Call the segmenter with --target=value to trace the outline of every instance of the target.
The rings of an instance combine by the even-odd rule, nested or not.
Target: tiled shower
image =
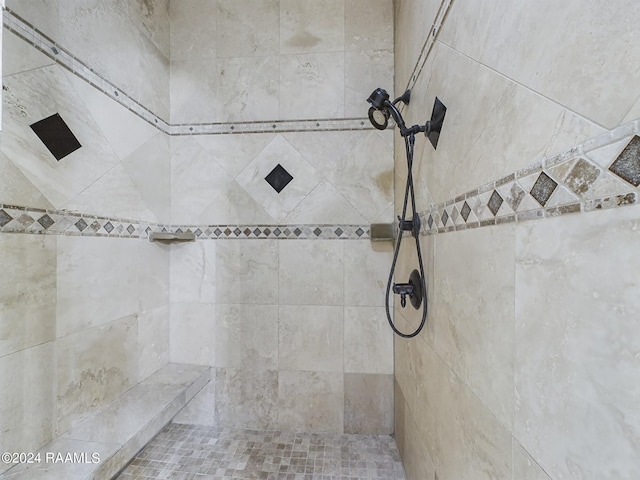
[[[210,470],[184,470],[198,480],[225,478],[215,461],[236,472],[248,468],[225,448],[239,445],[276,469],[264,470],[265,478],[389,478],[403,474],[385,448],[398,449],[408,480],[484,480],[635,479],[640,471],[638,279],[640,132],[639,6],[633,0],[551,2],[444,0],[6,0],[2,41],[3,106],[0,145],[0,254],[3,264],[0,327],[0,444],[2,452],[35,452],[169,363],[210,366],[210,380],[130,466],[139,470],[163,459],[168,445],[183,437],[191,452],[209,441],[211,457],[179,454]],[[407,167],[402,139],[368,124],[366,98],[376,86],[398,94],[411,87],[412,101],[402,112],[409,125],[428,121],[436,95],[448,109],[437,150],[422,136],[417,137],[414,172],[427,278],[429,316],[426,329],[415,339],[393,338],[385,318],[384,297],[393,245],[369,240],[371,223],[392,223],[401,206]],[[31,127],[55,114],[61,116],[81,147],[58,159]],[[196,241],[167,244],[147,241],[151,232],[192,233]],[[403,330],[414,328],[420,313],[397,303],[393,317]],[[396,280],[403,283],[417,262],[406,242],[401,253]],[[310,462],[327,470],[304,470]]]

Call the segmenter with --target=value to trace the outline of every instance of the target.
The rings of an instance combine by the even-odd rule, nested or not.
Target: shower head
[[[372,93],[366,101],[371,104],[368,113],[369,119],[371,123],[376,129],[383,130],[388,126],[389,115],[387,104],[389,104],[389,95],[383,88],[378,88],[372,92]]]
[[[380,109],[386,108],[386,105],[389,100],[389,94],[385,90],[381,88],[376,88],[378,89],[374,90],[367,100],[367,102],[371,104],[373,108]]]
[[[383,130],[388,126],[388,120],[392,115],[398,125],[405,126],[400,113],[395,106],[398,102],[402,101],[403,103],[408,104],[410,99],[410,90],[405,91],[403,95],[391,102],[389,94],[383,88],[376,88],[366,101],[371,105],[368,112],[369,120],[376,129]]]

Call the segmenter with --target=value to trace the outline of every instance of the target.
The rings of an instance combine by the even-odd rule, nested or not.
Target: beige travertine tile
[[[57,336],[61,337],[85,328],[109,322],[138,312],[140,299],[139,276],[143,271],[140,264],[140,252],[141,242],[135,239],[103,238],[94,237],[89,240],[78,236],[57,236],[57,287],[56,320]]]
[[[344,380],[344,433],[386,435],[393,433],[394,418],[393,395],[393,375],[346,373]]]
[[[435,477],[436,471],[432,455],[426,443],[424,433],[418,426],[411,411],[406,410],[404,417],[404,440],[403,438],[405,452],[403,456],[403,464],[406,474],[408,480],[428,480],[441,478],[445,477]],[[424,415],[425,411],[420,411],[415,415]]]
[[[393,245],[389,242],[382,242],[375,244],[367,240],[346,242],[344,246],[345,301],[345,305],[364,306],[383,306],[385,302],[385,294],[393,253]]]
[[[34,48],[12,32],[8,30],[4,30],[2,40],[3,44],[2,53],[2,72],[3,76],[8,76],[45,66],[54,64],[55,62]]]
[[[344,102],[345,85],[344,87],[345,61],[343,52],[331,53],[300,53],[293,55],[280,55],[280,118],[284,120],[335,118],[343,118],[345,113]]]
[[[171,60],[198,59],[208,59],[216,57],[217,15],[218,5],[216,1],[204,0],[190,0],[185,2],[170,2],[170,18]],[[214,19],[213,21],[203,22],[199,20],[205,18]]]
[[[63,72],[62,68],[56,64],[4,78],[5,88],[3,92],[4,112],[2,151],[8,157],[51,203],[55,208],[59,208],[103,175],[118,163],[118,158],[93,119],[89,111]],[[82,147],[58,162],[41,141],[34,142],[30,125],[57,112],[63,118],[82,146]]]
[[[215,426],[215,394],[216,390],[215,381],[215,371],[212,372],[214,376],[209,383],[202,388],[193,398],[172,420],[173,423]]]
[[[277,240],[221,240],[216,242],[216,288],[215,295],[216,303],[255,304],[276,304],[278,296],[278,261],[279,257],[278,244]]]
[[[367,220],[335,187],[332,183],[325,179],[320,182],[282,221],[287,224],[366,224]]]
[[[0,369],[3,373],[0,382],[0,413],[3,420],[0,432],[0,447],[4,451],[28,452],[35,451],[53,438],[55,426],[55,349],[54,342],[47,342],[0,358]],[[12,465],[1,462],[0,473]]]
[[[171,302],[196,302],[215,303],[216,294],[217,248],[221,245],[217,242],[202,242],[177,244],[170,247],[170,298]]]
[[[13,234],[1,234],[0,239],[0,261],[5,271],[11,273],[0,276],[0,356],[2,356],[53,340],[56,336],[56,237]]]
[[[218,105],[219,121],[229,122],[238,121],[266,121],[280,118],[280,88],[279,84],[280,64],[278,56],[260,56],[262,57],[218,58],[215,81],[217,88],[215,99]]]
[[[278,398],[279,372],[271,370],[256,371],[225,368],[216,369],[215,382],[215,425],[259,429],[275,429],[277,425],[278,411]]]
[[[278,242],[279,254],[279,304],[284,305],[335,305],[342,306],[344,301],[343,271],[344,267],[343,263],[344,241],[328,240],[299,240],[294,242]]]
[[[345,20],[345,8],[343,0],[280,0],[280,54],[289,54],[315,52],[340,52],[344,50]]]
[[[278,377],[278,419],[277,426],[279,430],[292,431],[343,432],[344,406],[344,385],[343,374],[338,372],[307,372],[292,370],[280,370]]]
[[[280,48],[279,42],[280,12],[280,0],[251,0],[240,2],[232,0],[219,0],[216,18],[217,25],[215,45],[217,57],[244,57],[278,55]]]
[[[219,105],[217,100],[218,88],[217,82],[211,80],[217,78],[218,66],[215,58],[191,58],[181,59],[175,58],[171,63],[170,105],[171,123],[175,124],[190,123],[208,123],[224,121],[218,109]]]
[[[271,133],[260,133],[256,134],[230,135],[198,135],[193,138],[206,152],[208,157],[216,161],[231,177],[235,178],[252,160],[258,153],[266,147],[268,143],[274,139],[275,134]]]
[[[346,306],[344,310],[344,371],[355,373],[388,374],[393,373],[393,333],[388,324],[384,307],[360,307]]]
[[[638,206],[592,213],[587,221],[581,216],[570,216],[522,224],[517,227],[515,380],[516,394],[514,434],[520,443],[552,478],[571,476],[593,479],[612,477],[632,478],[639,469],[640,447],[637,433],[640,427],[636,406],[638,394],[637,372],[640,366],[633,355],[640,347],[637,337],[638,319],[637,280],[638,260],[635,250],[639,237]]]
[[[30,24],[50,37],[55,38],[59,37],[59,21],[60,1],[56,0],[52,1],[46,0],[9,0],[5,2],[6,6],[23,18],[27,20]]]
[[[58,339],[56,343],[56,370],[55,375],[57,398],[57,434],[62,434],[81,419],[85,414],[90,413],[113,399],[138,381],[137,329],[137,315],[131,315],[108,323],[74,333]]]
[[[514,479],[523,480],[550,480],[550,478],[515,439],[514,442]]]
[[[168,304],[139,314],[137,327],[138,329],[137,335],[138,341],[138,374],[139,380],[144,379],[161,367],[169,362],[170,352],[170,310]]]
[[[345,53],[345,117],[350,118],[366,117],[370,105],[365,101],[376,88],[390,88],[393,80],[393,61],[394,57],[392,49],[374,50],[370,46],[369,49]]]
[[[260,370],[278,370],[278,305],[221,304],[217,304],[216,309],[215,360],[216,367],[236,368]]]
[[[515,225],[506,225],[458,232],[439,242],[436,255],[434,295],[432,309],[435,332],[435,349],[449,366],[502,423],[506,428],[511,429],[513,424],[513,390],[514,310],[515,278],[513,266],[515,261]]]
[[[434,370],[434,405],[433,416],[434,428],[432,438],[426,438],[437,469],[438,479],[443,480],[452,480],[471,478],[479,480],[489,479],[496,480],[512,477],[512,432],[503,427],[501,423],[438,357]]]
[[[64,71],[65,76],[90,113],[98,128],[120,160],[124,159],[143,145],[158,133],[157,129],[121,105],[111,99],[81,78],[68,71]]]
[[[524,85],[598,123],[610,128],[617,126],[637,97],[639,92],[633,69],[629,68],[638,52],[639,34],[632,19],[638,12],[638,5],[631,0],[618,0],[609,3],[604,7],[595,1],[583,2],[575,0],[563,4],[561,8],[549,0],[534,6],[521,7],[507,1],[496,2],[489,8],[467,1],[455,4],[443,30],[443,38],[455,48]],[[448,40],[445,35],[452,24],[457,34]]]
[[[215,366],[215,354],[216,310],[214,304],[204,303],[172,303],[170,307],[170,362],[180,363]]]
[[[171,172],[169,135],[158,132],[150,139],[122,161],[124,168],[140,193],[147,207],[155,216],[160,223],[170,223],[171,217]]]
[[[344,372],[344,359],[343,346],[344,330],[343,309],[339,306],[307,305],[292,306],[282,305],[279,308],[278,345],[278,360],[280,369],[331,372]]]
[[[262,150],[244,170],[237,175],[236,180],[246,191],[245,195],[247,194],[267,211],[272,218],[281,221],[321,182],[321,175],[283,136],[278,135]],[[277,165],[281,165],[293,178],[279,193],[265,180]]]
[[[346,0],[345,5],[345,50],[393,49],[393,14],[393,0]]]
[[[63,207],[65,209],[128,219],[138,219],[149,222],[156,222],[157,218],[147,205],[141,193],[137,188],[123,165],[119,163],[84,190],[64,203]]]

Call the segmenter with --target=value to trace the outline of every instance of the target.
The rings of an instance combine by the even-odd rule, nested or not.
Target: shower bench
[[[193,397],[211,378],[210,367],[169,363],[81,421],[70,430],[40,449],[40,462],[17,465],[0,475],[0,480],[61,480],[109,480],[121,470]]]

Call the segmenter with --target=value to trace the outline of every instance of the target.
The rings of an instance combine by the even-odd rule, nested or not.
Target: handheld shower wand
[[[427,314],[426,281],[419,239],[421,222],[416,206],[412,172],[414,146],[416,133],[424,133],[426,137],[433,133],[439,135],[444,117],[444,111],[436,115],[436,107],[431,119],[424,125],[415,125],[407,127],[401,114],[396,105],[401,102],[408,106],[410,99],[410,90],[405,91],[403,95],[391,101],[388,93],[384,89],[378,88],[366,99],[371,106],[368,113],[370,121],[375,128],[382,130],[387,129],[389,118],[392,117],[405,141],[408,169],[406,186],[401,216],[398,216],[398,235],[386,291],[385,302],[387,319],[393,331],[398,335],[404,338],[412,338],[419,334],[426,322]],[[422,319],[416,330],[410,333],[404,333],[398,330],[393,321],[390,309],[390,290],[401,296],[401,308],[406,308],[406,300],[408,296],[413,307],[419,310],[422,304]],[[409,231],[415,239],[419,269],[413,270],[407,283],[392,283],[404,231]],[[412,215],[410,220],[406,219],[409,196],[411,198]],[[437,135],[435,141],[434,148],[437,144]]]

